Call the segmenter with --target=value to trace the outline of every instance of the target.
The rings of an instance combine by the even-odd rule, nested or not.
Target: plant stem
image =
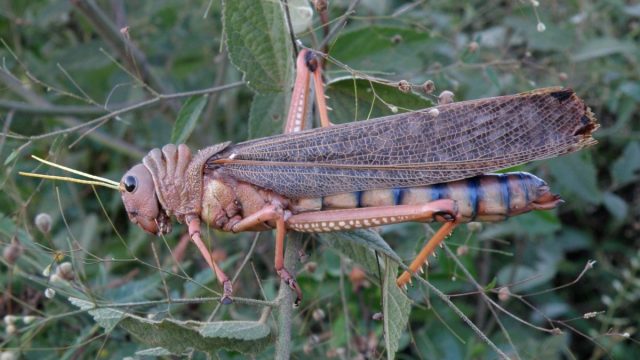
[[[278,333],[276,341],[276,350],[275,359],[289,359],[292,345],[291,340],[291,328],[294,309],[293,305],[294,301],[294,294],[287,284],[281,281],[278,297]],[[284,263],[285,268],[289,270],[291,274],[297,274],[296,267],[298,260],[298,251],[300,250],[301,238],[301,234],[296,233],[288,236],[285,246]]]

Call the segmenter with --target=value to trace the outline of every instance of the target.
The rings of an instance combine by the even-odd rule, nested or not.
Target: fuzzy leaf
[[[208,96],[196,96],[189,98],[181,108],[172,130],[171,139],[170,143],[177,144],[185,143],[188,138],[195,128],[198,120],[206,104]]]
[[[223,2],[223,21],[229,55],[232,62],[245,76],[248,86],[259,93],[282,92],[289,89],[293,77],[293,55],[292,44],[285,26],[285,16],[280,2],[267,0],[228,0]]]
[[[387,359],[393,359],[399,347],[399,342],[401,337],[405,332],[411,310],[411,302],[404,292],[396,285],[397,270],[397,266],[386,257],[385,264],[383,294],[383,303],[385,346],[387,353]]]
[[[255,354],[265,349],[273,340],[268,326],[262,322],[240,321],[205,322],[191,321],[181,321],[167,318],[159,321],[143,318],[117,309],[107,308],[102,308],[88,311],[99,325],[110,331],[117,325],[123,328],[142,342],[151,346],[160,347],[173,354],[180,354],[191,349],[210,353],[222,348],[247,354]],[[69,302],[82,309],[87,310],[95,307],[93,303],[85,300],[74,298],[69,298]]]
[[[348,232],[333,232],[320,234],[320,237],[330,246],[352,260],[364,267],[367,272],[377,277],[378,269],[376,258],[374,251],[375,250],[387,256],[398,263],[402,260],[389,246],[379,234],[371,230],[357,230]]]

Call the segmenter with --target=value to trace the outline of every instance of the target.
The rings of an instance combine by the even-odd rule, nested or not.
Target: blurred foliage
[[[245,30],[224,33],[222,2],[171,1],[127,2],[120,0],[29,1],[3,0],[0,9],[0,116],[3,134],[0,138],[0,244],[4,250],[0,266],[1,349],[26,359],[109,358],[167,356],[166,343],[178,354],[188,348],[211,350],[201,336],[228,344],[216,356],[231,359],[256,350],[258,358],[273,358],[277,322],[271,314],[264,325],[262,308],[240,302],[216,310],[217,302],[196,299],[217,295],[218,284],[194,248],[180,252],[179,238],[187,229],[177,225],[165,239],[146,235],[129,221],[116,192],[87,186],[21,178],[17,171],[49,171],[29,158],[30,153],[45,156],[70,167],[116,180],[151,148],[184,139],[194,149],[228,140],[241,141],[278,132],[284,117],[292,72],[291,41],[281,26],[268,27],[274,15],[255,22],[247,20],[265,11],[268,1],[244,8],[230,0],[223,17]],[[345,122],[429,106],[443,89],[454,91],[456,101],[512,93],[548,86],[569,86],[584,98],[602,123],[596,147],[565,157],[518,167],[542,176],[567,201],[557,211],[526,214],[502,223],[462,227],[447,241],[455,259],[440,251],[426,278],[447,295],[495,343],[512,358],[632,358],[639,353],[640,245],[640,6],[632,1],[539,1],[426,1],[362,0],[330,44],[326,73],[332,121]],[[398,349],[397,358],[496,358],[495,352],[426,286],[416,285],[407,292],[412,302],[408,325],[394,319],[373,320],[374,313],[396,314],[383,299],[396,289],[378,285],[390,267],[378,270],[368,265],[372,245],[382,254],[396,254],[407,262],[430,234],[420,223],[381,228],[389,250],[365,234],[346,246],[348,235],[306,241],[309,257],[297,276],[307,299],[294,313],[292,356],[355,358],[383,356],[385,349]],[[274,300],[280,283],[273,270],[273,240],[264,232],[256,243],[250,264],[238,274],[235,297]],[[209,231],[226,272],[234,275],[251,246],[254,234],[231,234]],[[305,1],[289,1],[296,6],[294,22],[303,24],[298,39],[316,49],[324,36],[317,13],[304,25]],[[350,3],[338,0],[329,3],[330,25],[337,25]],[[133,108],[86,127],[77,126],[129,105]],[[465,270],[503,310],[488,306]],[[414,85],[409,95],[396,90],[401,79]],[[421,89],[426,80],[433,80],[437,91],[426,95]],[[225,91],[189,93],[229,84]],[[94,301],[112,307],[87,311]],[[574,283],[591,259],[598,262]],[[271,41],[242,41],[268,35]],[[73,269],[73,280],[67,277],[68,261]],[[398,338],[390,344],[384,330]],[[235,84],[246,76],[250,86]],[[561,335],[540,329],[560,328]]]

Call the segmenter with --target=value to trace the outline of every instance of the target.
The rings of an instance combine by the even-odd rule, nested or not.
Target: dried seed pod
[[[435,92],[435,85],[433,81],[432,80],[428,80],[424,82],[422,86],[422,90],[427,94],[429,94],[433,93],[434,90]]]
[[[18,237],[13,237],[10,244],[4,248],[3,252],[3,256],[7,262],[12,266],[23,253],[23,249],[17,238]]]
[[[56,274],[62,279],[69,281],[70,281],[74,280],[75,276],[73,268],[73,265],[69,262],[64,262],[58,266],[56,270]]]
[[[349,278],[352,284],[354,291],[358,291],[363,287],[368,287],[369,283],[366,277],[366,273],[365,272],[362,268],[356,266],[355,265],[349,275]]]
[[[326,316],[324,311],[322,309],[318,308],[313,311],[312,316],[315,321],[322,321],[325,317]]]
[[[411,90],[411,85],[408,81],[404,80],[402,80],[398,82],[398,88],[401,92],[405,93],[409,93]]]
[[[509,288],[505,286],[505,287],[500,288],[498,292],[498,296],[499,300],[503,302],[507,301],[510,297],[511,294]]]
[[[305,263],[304,268],[307,272],[312,273],[313,273],[316,271],[317,267],[317,263],[312,261],[311,262]]]
[[[479,44],[475,41],[469,42],[468,49],[470,53],[474,53],[478,50],[479,46]]]
[[[50,215],[46,213],[40,213],[35,217],[34,222],[36,226],[42,233],[47,234],[48,234],[51,228],[52,220]]]
[[[438,97],[438,104],[441,105],[452,103],[454,102],[454,93],[448,90],[444,90],[446,91],[441,92],[439,96]]]

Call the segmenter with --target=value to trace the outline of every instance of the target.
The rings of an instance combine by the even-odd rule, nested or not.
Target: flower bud
[[[51,229],[52,220],[50,215],[46,213],[41,213],[36,216],[34,221],[36,226],[42,233],[47,234],[48,234]]]
[[[324,311],[322,309],[318,308],[313,311],[312,316],[315,321],[322,321],[325,317],[326,316]]]

